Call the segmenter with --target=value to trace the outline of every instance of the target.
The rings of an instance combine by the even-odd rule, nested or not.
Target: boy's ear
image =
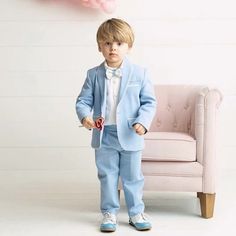
[[[129,47],[128,50],[127,54],[128,52],[129,54],[132,49],[132,47]]]
[[[101,52],[101,49],[99,44],[98,47],[98,51]]]

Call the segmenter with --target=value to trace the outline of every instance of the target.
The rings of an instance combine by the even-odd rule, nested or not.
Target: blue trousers
[[[118,188],[119,176],[121,179],[124,192],[126,204],[128,211],[129,216],[133,216],[140,213],[144,212],[144,204],[142,198],[143,193],[144,178],[141,169],[141,151],[126,151],[122,149],[118,140],[117,134],[116,125],[108,125],[110,126],[105,126],[103,135],[102,140],[101,148],[95,150],[96,165],[98,170],[98,177],[100,181],[101,191],[101,203],[100,207],[102,213],[107,212],[111,213],[116,214],[120,207],[119,199],[118,194]]]

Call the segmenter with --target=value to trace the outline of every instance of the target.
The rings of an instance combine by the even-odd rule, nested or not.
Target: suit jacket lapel
[[[97,74],[97,83],[98,85],[101,98],[101,114],[102,112],[101,116],[104,117],[105,113],[106,103],[106,84],[105,79],[106,81],[105,68],[104,63],[103,63],[98,67]]]
[[[124,94],[127,88],[127,86],[132,74],[132,66],[130,62],[129,62],[127,58],[125,58],[122,65],[122,76],[120,88],[119,97],[119,102],[121,101]]]

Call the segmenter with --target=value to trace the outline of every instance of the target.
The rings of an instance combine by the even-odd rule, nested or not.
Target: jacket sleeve
[[[92,111],[94,102],[94,94],[93,89],[94,87],[93,80],[90,76],[89,71],[87,72],[87,76],[80,93],[76,101],[76,112],[81,123],[82,123],[83,118],[88,117],[86,116],[91,116]]]
[[[134,122],[132,123],[139,123],[143,125],[146,129],[146,131],[148,131],[151,124],[153,118],[155,114],[156,108],[156,100],[153,86],[149,78],[146,70],[144,70],[144,77],[140,93],[140,107],[138,111],[138,115]]]

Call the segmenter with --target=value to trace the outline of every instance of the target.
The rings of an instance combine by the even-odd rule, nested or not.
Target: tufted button
[[[186,110],[189,108],[189,104],[186,104],[184,107],[185,111]]]
[[[159,127],[161,126],[161,120],[159,119],[157,119],[156,126]]]
[[[169,103],[167,106],[167,110],[170,111],[171,107],[171,105]]]
[[[191,128],[191,123],[189,121],[187,124],[187,129],[190,130]]]
[[[177,122],[174,122],[173,125],[174,128],[177,128]]]

